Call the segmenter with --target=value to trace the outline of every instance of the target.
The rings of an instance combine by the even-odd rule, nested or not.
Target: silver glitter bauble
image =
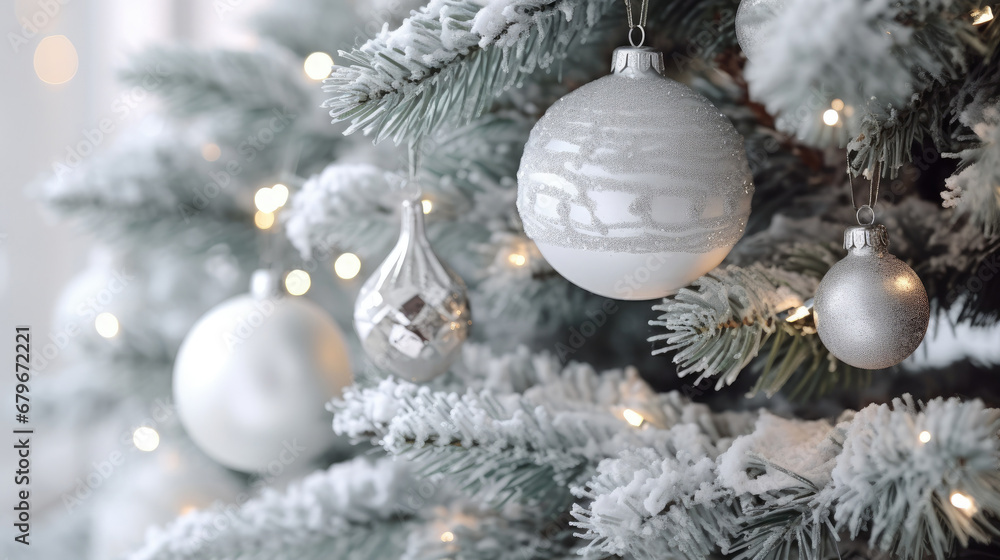
[[[174,364],[173,393],[181,423],[199,448],[222,465],[238,470],[249,472],[265,469],[285,452],[288,445],[295,445],[298,456],[307,460],[320,455],[336,442],[325,407],[328,401],[340,395],[342,389],[352,383],[352,369],[342,332],[323,309],[308,299],[278,295],[276,276],[267,271],[255,272],[251,293],[232,298],[218,305],[198,320],[181,345]]]
[[[749,215],[753,185],[742,138],[728,119],[704,97],[683,84],[663,77],[663,54],[644,47],[622,47],[614,52],[612,74],[580,87],[552,105],[531,131],[518,172],[517,206],[526,232],[553,268],[571,282],[591,292],[614,299],[645,300],[671,295],[719,264],[742,235]]]
[[[760,47],[770,35],[767,31],[768,26],[787,5],[788,0],[742,0],[737,11],[735,22],[735,31],[739,45],[748,59],[752,59],[759,51]]]
[[[446,372],[458,354],[472,324],[466,289],[462,280],[442,263],[432,249],[424,231],[423,215],[420,199],[403,201],[401,234],[396,245],[378,269],[363,285],[355,306],[354,322],[357,333],[368,356],[379,366],[390,370],[404,379],[418,382],[426,381]]]
[[[838,359],[852,366],[865,369],[883,369],[897,364],[913,353],[923,339],[929,323],[929,300],[923,284],[911,268],[888,252],[889,239],[884,225],[850,227],[845,233],[844,246],[850,253],[827,272],[817,289],[813,311],[819,337],[828,350]]]

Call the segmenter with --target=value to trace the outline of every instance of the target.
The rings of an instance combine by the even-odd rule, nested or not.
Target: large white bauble
[[[352,382],[348,351],[341,332],[325,312],[313,303],[302,298],[253,295],[248,294],[229,299],[210,311],[197,322],[181,346],[174,365],[173,391],[180,420],[195,443],[210,457],[231,468],[249,472],[263,469],[276,460],[282,460],[291,446],[298,455],[295,460],[307,460],[325,451],[335,439],[325,404]]]
[[[646,300],[670,295],[720,264],[743,233],[749,215],[753,184],[742,139],[726,116],[701,95],[682,84],[663,77],[663,55],[646,47],[616,49],[611,74],[581,87],[554,103],[531,131],[518,172],[518,209],[526,232],[553,268],[574,284],[599,295],[617,299]]]
[[[761,46],[771,34],[768,31],[768,27],[771,23],[786,6],[789,0],[742,0],[738,8],[735,20],[735,31],[739,45],[748,59],[752,59],[760,50]]]

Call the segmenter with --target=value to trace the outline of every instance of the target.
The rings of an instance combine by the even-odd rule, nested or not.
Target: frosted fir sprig
[[[331,557],[353,559],[397,557],[405,550],[408,525],[419,523],[427,508],[414,508],[414,480],[404,464],[384,458],[375,462],[359,458],[310,475],[281,492],[268,489],[261,495],[240,505],[224,505],[182,516],[166,528],[149,530],[145,546],[131,555],[129,560],[190,560],[209,558],[218,560]],[[426,504],[429,496],[417,501]]]
[[[736,381],[741,372],[760,356],[755,368],[759,376],[752,392],[762,391],[771,396],[791,382],[791,395],[806,396],[819,394],[839,385],[858,381],[856,372],[833,358],[820,343],[804,303],[812,296],[821,277],[757,265],[741,267],[731,265],[709,273],[652,308],[663,313],[649,325],[662,328],[667,332],[649,337],[649,341],[657,344],[653,355],[676,351],[672,359],[678,366],[678,376],[698,374],[695,383],[715,377],[717,390]],[[800,248],[791,248],[788,253],[798,259],[803,266],[815,268],[824,261],[808,257],[815,252]],[[787,320],[800,308],[806,313],[791,321]]]
[[[600,18],[615,3],[610,0],[529,0],[513,3],[505,1],[434,0],[404,20],[400,27],[390,31],[387,26],[374,38],[362,46],[339,55],[350,65],[338,66],[325,82],[324,90],[334,95],[324,103],[335,122],[350,121],[347,134],[358,131],[372,135],[377,142],[388,138],[398,143],[423,137],[445,125],[461,126],[485,112],[503,91],[520,83],[526,75],[537,69],[546,69],[567,56],[569,47],[576,40],[583,41]]]
[[[969,14],[979,3],[965,0],[941,2],[874,0],[850,0],[832,3],[821,0],[798,0],[788,3],[768,27],[770,36],[747,66],[745,73],[751,96],[763,103],[771,114],[778,115],[777,126],[813,146],[843,145],[858,132],[859,119],[867,112],[869,105],[904,107],[910,102],[911,95],[933,84],[962,76],[967,71],[968,57],[984,48],[975,35]],[[839,98],[851,111],[841,111],[841,125],[827,126],[821,116]]]

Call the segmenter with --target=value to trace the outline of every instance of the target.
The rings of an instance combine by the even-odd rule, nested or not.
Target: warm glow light
[[[441,538],[440,536],[442,542],[450,542],[454,541],[455,537],[453,533],[449,531],[445,531],[447,532],[442,533]]]
[[[255,213],[254,219],[255,225],[260,229],[265,230],[270,228],[274,224],[275,218],[274,214],[271,212],[265,212],[259,211]]]
[[[297,269],[288,273],[285,279],[285,286],[288,293],[295,296],[299,296],[304,294],[311,288],[311,278],[307,272],[299,269]]]
[[[635,411],[631,409],[625,409],[623,412],[623,416],[626,421],[633,426],[638,427],[643,423],[644,419],[642,415]]]
[[[951,504],[955,507],[962,510],[968,510],[972,508],[974,504],[972,499],[959,492],[955,492],[951,494],[950,499]]]
[[[991,6],[987,6],[980,10],[973,10],[971,14],[973,18],[972,25],[980,25],[991,21],[994,17]]]
[[[180,516],[183,516],[196,511],[198,509],[194,506],[192,505],[188,505],[183,507],[182,507],[180,511]]]
[[[900,289],[910,289],[913,285],[911,279],[906,276],[898,276],[894,281],[895,286]]]
[[[139,450],[149,452],[153,451],[158,447],[160,440],[159,434],[153,428],[147,427],[139,427],[133,434],[133,443]]]
[[[922,431],[918,436],[919,441],[922,443],[926,443],[930,441],[931,439],[931,433],[928,431]]]
[[[220,158],[221,154],[221,149],[217,144],[213,143],[207,143],[202,146],[201,151],[202,157],[206,160],[210,162],[216,161]]]
[[[344,253],[337,258],[334,263],[334,270],[338,277],[347,280],[352,279],[359,274],[361,267],[361,262],[358,256],[352,253]]]
[[[513,266],[520,267],[525,265],[527,260],[525,256],[521,254],[517,253],[512,253],[508,256],[508,260]]]
[[[844,109],[845,107],[845,103],[840,99],[834,99],[831,104],[832,109],[836,111],[840,111]]]
[[[289,196],[289,190],[285,185],[278,183],[271,188],[273,200],[279,208],[285,205]]]
[[[34,53],[34,69],[39,79],[46,83],[56,85],[66,83],[74,77],[78,69],[79,61],[77,52],[73,44],[65,35],[55,35],[43,38],[37,46]]]
[[[279,198],[273,190],[267,186],[257,191],[254,198],[255,206],[262,212],[270,213],[273,212],[281,206],[278,203]]]
[[[100,336],[107,338],[111,338],[117,335],[119,331],[119,323],[116,317],[112,313],[104,312],[98,315],[95,319],[95,327]]]
[[[304,71],[309,78],[315,80],[322,80],[328,77],[331,72],[333,64],[333,60],[331,56],[322,52],[314,52],[307,57],[304,62]]]
[[[804,306],[800,306],[786,318],[786,322],[794,322],[804,318],[808,316],[810,312],[808,308]]]
[[[433,203],[429,200],[425,199],[421,201],[422,210],[424,214],[429,214],[433,208]]]
[[[829,109],[823,113],[823,122],[828,125],[832,126],[836,125],[839,121],[839,113],[833,109]]]

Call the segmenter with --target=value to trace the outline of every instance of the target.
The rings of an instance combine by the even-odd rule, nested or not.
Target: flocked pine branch
[[[326,558],[364,559],[397,557],[406,549],[407,527],[420,525],[419,519],[429,510],[427,500],[431,497],[415,495],[413,478],[402,464],[386,458],[375,462],[359,458],[310,475],[281,492],[268,489],[260,496],[240,505],[221,506],[183,516],[164,529],[150,531],[144,547],[130,556],[130,560],[191,560],[209,558],[216,560],[275,560],[279,558],[321,559]]]
[[[962,113],[960,117],[963,123],[974,131],[980,145],[964,150],[955,156],[961,159],[960,171],[946,180],[947,191],[942,193],[945,207],[954,207],[971,216],[975,223],[982,227],[986,235],[993,236],[1000,232],[1000,105],[994,104],[983,107],[978,105]]]
[[[545,355],[494,360],[473,349],[465,361],[478,358],[501,368],[499,372],[487,367],[489,386],[510,389],[529,383],[523,393],[485,389],[461,394],[448,390],[449,384],[438,389],[390,379],[371,389],[349,388],[341,399],[333,402],[335,432],[356,438],[373,440],[391,453],[416,461],[424,475],[446,474],[467,490],[500,504],[514,498],[558,511],[570,502],[569,487],[588,478],[599,461],[630,447],[656,445],[671,446],[676,438],[693,437],[687,432],[670,432],[669,426],[692,430],[713,442],[732,437],[746,430],[750,416],[743,414],[712,415],[705,406],[688,403],[676,393],[656,394],[632,371],[611,370],[599,375],[585,364],[572,364],[562,369],[554,357]],[[658,430],[636,430],[621,417],[626,407],[638,411],[649,425],[665,428]],[[483,370],[473,367],[472,387],[482,383]],[[503,382],[505,375],[516,377]]]
[[[176,116],[183,117],[212,112],[217,114],[236,111],[267,114],[277,109],[296,113],[306,109],[310,105],[311,97],[299,72],[297,64],[285,53],[276,49],[255,51],[199,50],[182,47],[158,47],[143,52],[131,59],[129,65],[119,73],[125,84],[142,87],[164,99],[167,109]]]
[[[947,558],[957,544],[966,547],[973,541],[986,543],[998,535],[997,516],[1000,506],[1000,410],[984,408],[981,402],[936,399],[918,407],[907,395],[890,406],[874,404],[857,413],[845,413],[837,427],[825,421],[786,420],[767,414],[761,415],[752,433],[738,438],[713,461],[709,452],[677,448],[672,453],[651,449],[629,450],[601,463],[593,480],[573,490],[590,501],[573,507],[589,549],[639,558],[661,558],[666,553],[676,557],[699,558],[718,552],[758,560],[796,557],[806,560],[818,560],[842,554],[841,534],[869,541],[865,558],[887,553],[900,558]]]
[[[705,379],[716,377],[716,389],[732,384],[747,366],[760,355],[758,380],[753,390],[772,395],[791,381],[792,395],[817,394],[856,378],[857,373],[831,356],[820,343],[808,315],[788,322],[789,315],[805,305],[812,296],[824,270],[815,276],[755,265],[743,268],[734,266],[717,269],[652,308],[663,313],[649,325],[664,328],[667,332],[649,337],[650,342],[659,343],[653,354],[674,352],[673,361],[679,365],[678,375],[698,374],[695,384]]]
[[[361,47],[339,55],[350,65],[338,66],[326,81],[324,89],[334,95],[324,103],[335,122],[351,121],[347,133],[362,131],[379,141],[390,138],[397,143],[422,137],[444,125],[461,126],[485,112],[496,97],[508,88],[519,85],[526,75],[537,69],[545,69],[565,58],[574,40],[584,41],[597,22],[615,3],[611,0],[531,0],[514,4],[505,2],[473,2],[469,0],[435,0],[408,17],[399,28],[391,31],[386,27],[374,38]]]

